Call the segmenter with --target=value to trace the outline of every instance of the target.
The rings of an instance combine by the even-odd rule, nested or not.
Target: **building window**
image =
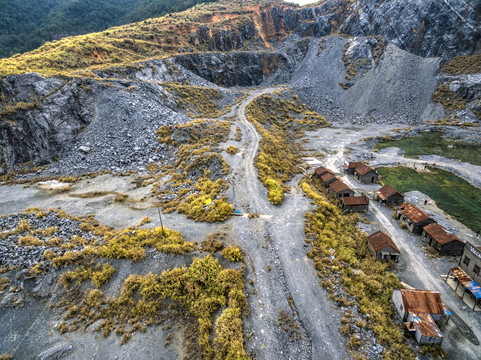
[[[469,266],[470,261],[470,257],[469,259],[466,255],[463,261],[463,263],[468,266]]]
[[[477,265],[475,265],[473,271],[475,274],[479,276],[480,272],[480,267]]]

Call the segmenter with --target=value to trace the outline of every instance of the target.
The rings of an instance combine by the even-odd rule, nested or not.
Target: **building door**
[[[371,179],[371,183],[375,183],[374,182],[375,177],[372,177]]]

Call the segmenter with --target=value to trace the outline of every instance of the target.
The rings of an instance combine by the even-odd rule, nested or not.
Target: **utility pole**
[[[162,233],[165,238],[165,233],[162,220],[160,208],[158,206],[157,210],[158,208],[158,213],[160,221],[160,222],[162,229]]]

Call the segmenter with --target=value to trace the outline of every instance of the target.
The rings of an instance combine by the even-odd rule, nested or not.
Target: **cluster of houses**
[[[340,205],[344,212],[367,212],[369,205],[369,200],[365,195],[356,196],[354,191],[329,169],[324,167],[315,168],[315,174],[320,180],[330,195],[339,200]]]
[[[413,332],[416,339],[420,345],[435,344],[441,344],[444,337],[436,322],[444,321],[447,323],[452,314],[441,300],[439,292],[434,291],[411,289],[393,289],[392,299],[401,319],[405,324],[408,331]],[[481,284],[480,268],[481,270],[481,246],[474,246],[468,242],[464,247],[458,266],[450,268],[445,280],[458,296],[466,302],[471,305],[473,310],[481,309],[481,287],[477,284]],[[469,298],[464,299],[467,293]]]
[[[374,191],[374,199],[387,206],[396,206],[394,217],[406,228],[412,233],[421,235],[423,241],[443,255],[461,256],[458,266],[450,269],[445,281],[449,284],[459,297],[472,306],[473,310],[481,308],[481,276],[481,247],[477,247],[463,241],[440,225],[430,216],[414,205],[404,201],[404,196],[388,184]],[[417,341],[420,345],[429,344],[441,344],[444,336],[435,322],[448,321],[452,314],[442,302],[438,292],[425,290],[411,289],[399,289],[393,291],[392,299],[398,312],[408,331],[413,332]],[[344,212],[367,212],[370,200],[365,196],[355,196],[355,192],[330,170],[324,167],[315,168],[315,173],[330,195],[338,199]],[[400,252],[393,240],[385,233],[380,230],[367,237],[369,251],[377,260],[398,262]],[[344,166],[344,170],[362,184],[372,184],[377,182],[379,177],[375,170],[361,162],[351,162]]]

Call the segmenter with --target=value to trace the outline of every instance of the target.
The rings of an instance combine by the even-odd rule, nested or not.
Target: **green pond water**
[[[481,189],[473,186],[463,179],[450,172],[434,168],[428,168],[430,172],[418,172],[414,169],[403,167],[385,167],[376,169],[382,177],[383,183],[391,185],[398,191],[402,193],[417,190],[429,196],[436,202],[438,207],[474,231],[481,230]]]
[[[431,133],[423,133],[419,136],[409,137],[399,140],[383,142],[376,145],[375,148],[379,150],[390,147],[397,147],[403,149],[406,157],[415,158],[419,157],[421,155],[437,155],[452,159],[456,159],[476,165],[481,165],[481,144],[456,141],[444,138],[442,132],[433,132]]]

